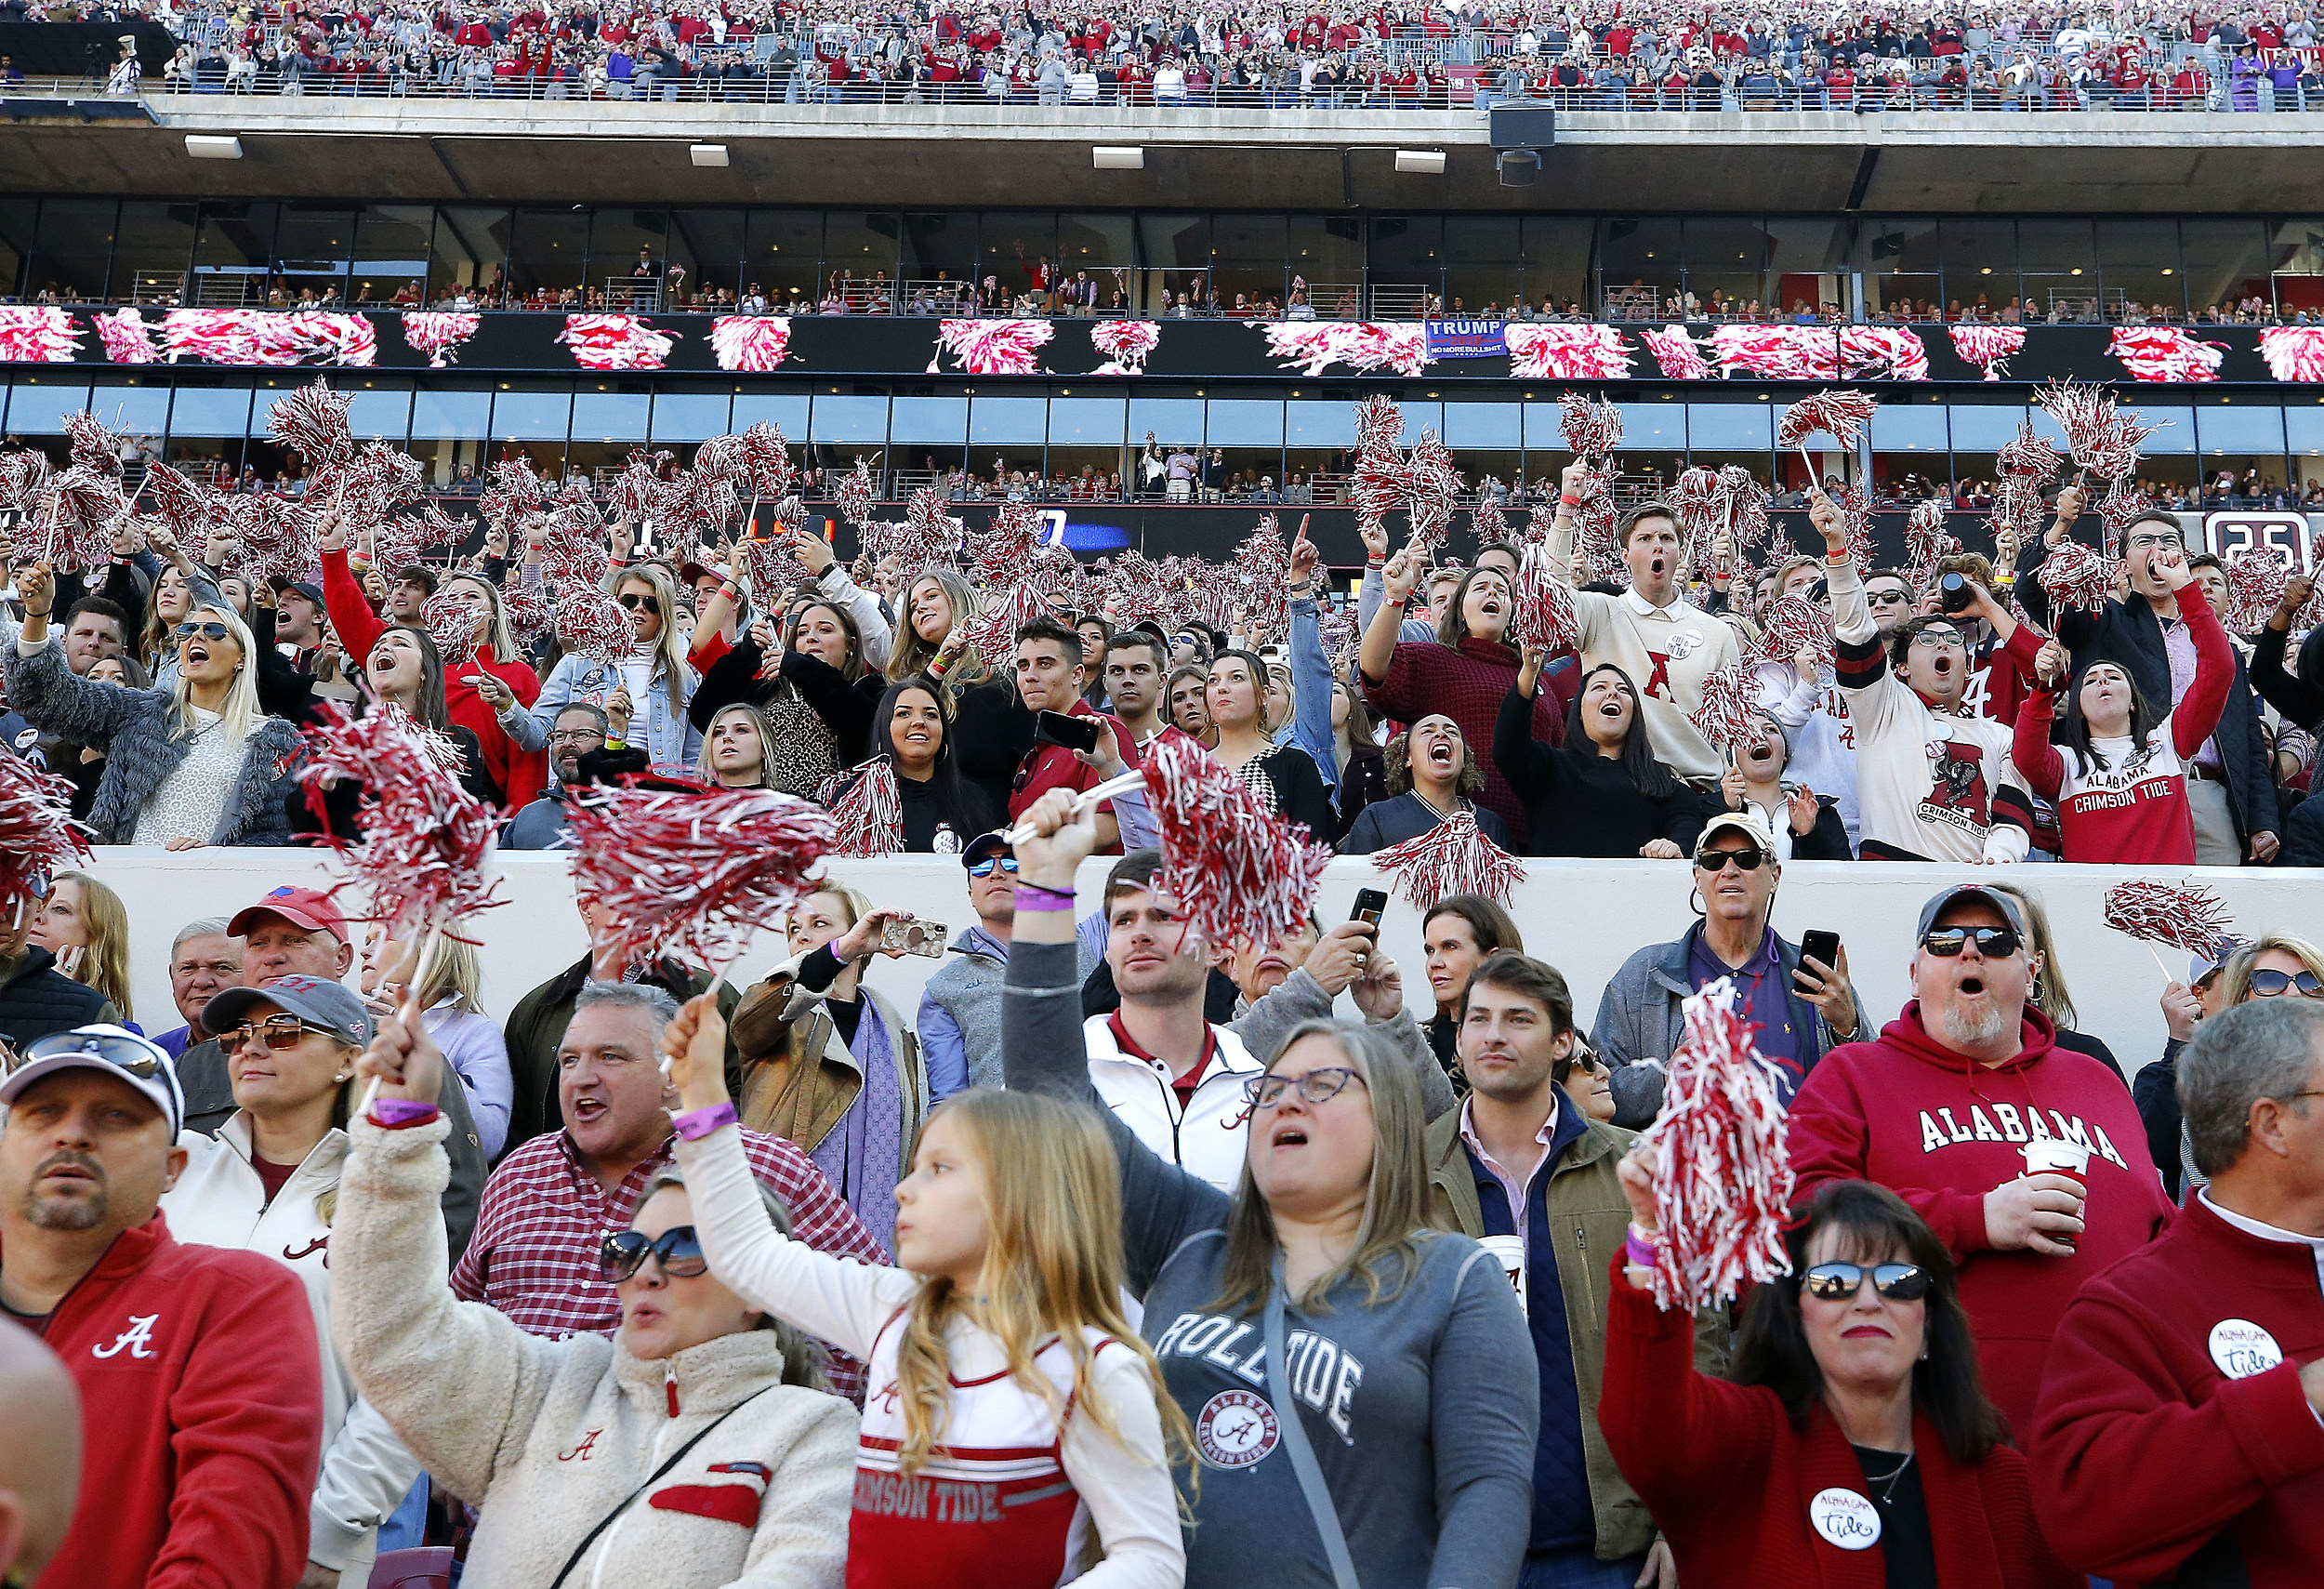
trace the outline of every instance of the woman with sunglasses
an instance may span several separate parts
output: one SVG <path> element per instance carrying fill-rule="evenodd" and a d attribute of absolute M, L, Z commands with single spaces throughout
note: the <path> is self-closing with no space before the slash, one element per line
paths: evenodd
<path fill-rule="evenodd" d="M 1408 1063 L 1379 1027 L 1314 1020 L 1293 1027 L 1265 1070 L 1248 1079 L 1243 1170 L 1233 1196 L 1158 1158 L 1092 1091 L 1080 1012 L 1073 896 L 1076 868 L 1098 840 L 1093 814 L 1074 814 L 1068 791 L 1050 791 L 1023 814 L 1039 836 L 1016 846 L 1022 867 L 1003 1003 L 1002 1047 L 1008 1087 L 1081 1101 L 1097 1111 L 1120 1159 L 1126 1267 L 1169 1395 L 1188 1417 L 1205 1462 L 1199 1493 L 1189 1496 L 1186 1583 L 1201 1589 L 1256 1583 L 1321 1589 L 1353 1577 L 1385 1585 L 1514 1583 L 1525 1555 L 1540 1396 L 1532 1373 L 1525 1320 L 1502 1269 L 1471 1239 L 1432 1227 L 1420 1092 Z"/>
<path fill-rule="evenodd" d="M 278 845 L 288 841 L 286 795 L 303 747 L 296 728 L 259 710 L 252 659 L 257 642 L 240 618 L 223 606 L 194 606 L 175 629 L 178 670 L 173 686 L 141 691 L 74 676 L 47 635 L 56 583 L 47 563 L 19 568 L 15 582 L 26 614 L 19 642 L 4 659 L 7 698 L 34 726 L 107 752 L 89 819 L 97 842 L 189 849 L 210 845 Z"/>
<path fill-rule="evenodd" d="M 857 1419 L 849 1402 L 822 1389 L 821 1349 L 710 1276 L 694 1231 L 694 1204 L 680 1174 L 667 1168 L 649 1180 L 626 1227 L 603 1238 L 599 1268 L 619 1300 L 622 1322 L 611 1337 L 584 1333 L 555 1340 L 526 1334 L 488 1304 L 458 1301 L 443 1284 L 447 1250 L 435 1202 L 446 1173 L 446 1121 L 434 1106 L 444 1059 L 424 1032 L 389 1017 L 360 1063 L 356 1085 L 379 1079 L 378 1098 L 352 1125 L 332 1246 L 336 1336 L 357 1384 L 438 1481 L 482 1508 L 466 1569 L 472 1582 L 706 1589 L 760 1583 L 838 1589 L 844 1580 Z M 786 1232 L 790 1218 L 772 1192 L 755 1185 L 768 1219 Z"/>
<path fill-rule="evenodd" d="M 611 594 L 630 618 L 636 648 L 630 659 L 612 666 L 574 653 L 561 657 L 528 708 L 504 707 L 498 719 L 515 743 L 528 752 L 544 750 L 559 712 L 572 702 L 586 701 L 604 708 L 626 742 L 637 744 L 654 763 L 682 766 L 696 761 L 701 736 L 688 711 L 699 685 L 675 623 L 675 585 L 667 570 L 650 563 L 614 572 Z"/>
<path fill-rule="evenodd" d="M 1687 1589 L 1759 1589 L 1775 1584 L 1855 1583 L 1951 1589 L 2065 1589 L 2082 1581 L 2056 1562 L 2034 1516 L 2027 1467 L 1981 1386 L 1978 1359 L 1946 1245 L 1895 1193 L 1861 1180 L 1826 1186 L 1786 1236 L 1791 1274 L 1751 1291 L 1725 1381 L 1693 1368 L 1694 1315 L 1654 1301 L 1651 1265 L 1659 1231 L 1649 1157 L 1636 1149 L 1618 1169 L 1632 1216 L 1629 1247 L 1614 1260 L 1599 1421 L 1616 1462 L 1661 1525 Z"/>
<path fill-rule="evenodd" d="M 308 1553 L 311 1568 L 343 1574 L 350 1584 L 368 1579 L 376 1529 L 401 1503 L 421 1468 L 376 1409 L 363 1404 L 348 1365 L 334 1348 L 331 1325 L 334 1276 L 332 1240 L 349 1145 L 346 1127 L 358 1095 L 354 1066 L 372 1033 L 372 1022 L 351 990 L 323 978 L 293 975 L 264 988 L 232 987 L 213 997 L 201 1013 L 205 1027 L 219 1037 L 236 1109 L 213 1137 L 188 1129 L 178 1142 L 188 1155 L 187 1167 L 160 1203 L 178 1240 L 251 1251 L 280 1260 L 297 1272 L 306 1288 L 321 1350 L 324 1384 L 322 1450 Z"/>
<path fill-rule="evenodd" d="M 2219 1012 L 2255 1000 L 2280 998 L 2324 999 L 2324 950 L 2304 939 L 2272 933 L 2239 947 L 2217 967 L 2216 984 L 2200 998 L 2199 1013 L 2172 1021 L 2172 1038 L 2159 1065 L 2174 1074 L 2177 1056 L 2194 1034 L 2194 1022 L 2206 1017 L 2201 1012 Z M 2174 1140 L 2181 1199 L 2208 1182 L 2195 1165 L 2191 1137 L 2173 1090 L 2167 1097 L 2167 1112 L 2155 1098 L 2143 1094 L 2145 1114 L 2159 1124 L 2168 1120 L 2166 1129 Z M 2185 996 L 2187 990 L 2175 983 L 2172 991 Z M 2166 1015 L 2172 1015 L 2166 995 Z M 2150 1125 L 2150 1143 L 2156 1135 Z"/>

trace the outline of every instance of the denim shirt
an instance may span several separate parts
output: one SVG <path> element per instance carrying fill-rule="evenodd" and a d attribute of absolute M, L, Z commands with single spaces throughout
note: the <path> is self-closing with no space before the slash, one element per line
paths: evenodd
<path fill-rule="evenodd" d="M 525 750 L 542 750 L 560 709 L 579 699 L 601 705 L 624 682 L 622 669 L 576 655 L 568 655 L 559 661 L 532 707 L 510 711 L 500 720 L 513 740 Z M 693 670 L 680 663 L 680 706 L 673 712 L 663 675 L 657 670 L 642 699 L 633 698 L 634 714 L 627 742 L 643 747 L 654 763 L 692 767 L 698 759 L 702 736 L 685 716 L 684 702 L 690 700 L 698 681 Z"/>

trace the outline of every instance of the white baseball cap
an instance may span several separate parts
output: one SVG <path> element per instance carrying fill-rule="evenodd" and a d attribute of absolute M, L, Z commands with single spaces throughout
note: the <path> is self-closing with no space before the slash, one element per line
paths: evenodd
<path fill-rule="evenodd" d="M 184 1127 L 184 1104 L 178 1076 L 169 1055 L 151 1040 L 116 1025 L 94 1024 L 43 1037 L 27 1047 L 23 1063 L 0 1081 L 0 1106 L 5 1106 L 40 1079 L 58 1071 L 86 1067 L 115 1076 L 152 1100 L 164 1114 L 173 1143 Z"/>

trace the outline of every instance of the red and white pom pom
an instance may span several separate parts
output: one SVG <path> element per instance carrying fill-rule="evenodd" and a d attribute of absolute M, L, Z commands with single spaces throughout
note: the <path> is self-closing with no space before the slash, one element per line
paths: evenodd
<path fill-rule="evenodd" d="M 1144 376 L 1146 361 L 1159 343 L 1161 327 L 1155 322 L 1129 320 L 1099 321 L 1090 330 L 1091 345 L 1105 357 L 1105 362 L 1091 372 L 1094 376 Z"/>
<path fill-rule="evenodd" d="M 1578 393 L 1567 391 L 1560 393 L 1561 426 L 1568 451 L 1582 458 L 1607 458 L 1618 445 L 1623 434 L 1620 414 L 1612 403 L 1593 402 Z"/>
<path fill-rule="evenodd" d="M 141 480 L 140 496 L 150 491 L 154 510 L 173 536 L 181 543 L 197 543 L 215 521 L 218 494 L 165 463 L 148 464 Z"/>
<path fill-rule="evenodd" d="M 1276 640 L 1287 634 L 1289 620 L 1288 566 L 1289 550 L 1275 514 L 1263 515 L 1235 554 L 1232 567 L 1238 584 L 1246 633 L 1255 639 Z"/>
<path fill-rule="evenodd" d="M 604 521 L 592 505 L 583 500 L 567 500 L 547 514 L 540 527 L 544 536 L 541 564 L 546 577 L 561 586 L 600 586 L 610 568 L 610 552 Z"/>
<path fill-rule="evenodd" d="M 791 495 L 798 473 L 789 455 L 787 442 L 780 427 L 764 421 L 752 424 L 741 433 L 746 475 L 752 496 L 765 499 L 777 500 Z"/>
<path fill-rule="evenodd" d="M 1948 504 L 1942 498 L 1930 498 L 1916 505 L 1908 518 L 1905 536 L 1908 558 L 1919 576 L 1916 582 L 1926 584 L 1937 561 L 1961 552 L 1962 543 L 1947 529 Z"/>
<path fill-rule="evenodd" d="M 1757 682 L 1752 669 L 1747 664 L 1732 663 L 1712 671 L 1702 680 L 1699 703 L 1689 719 L 1708 742 L 1730 753 L 1754 732 L 1754 716 L 1759 707 Z"/>
<path fill-rule="evenodd" d="M 1468 808 L 1459 809 L 1419 836 L 1371 854 L 1376 868 L 1395 875 L 1397 891 L 1419 911 L 1426 912 L 1443 899 L 1460 893 L 1481 894 L 1505 906 L 1527 874 L 1522 864 L 1484 835 Z"/>
<path fill-rule="evenodd" d="M 2309 325 L 2270 327 L 2258 333 L 2259 351 L 2270 368 L 2272 377 L 2278 382 L 2324 383 L 2324 327 Z"/>
<path fill-rule="evenodd" d="M 297 451 L 311 469 L 322 464 L 350 459 L 356 452 L 349 417 L 354 396 L 335 394 L 324 381 L 319 379 L 310 386 L 298 388 L 271 406 L 269 430 L 277 441 Z"/>
<path fill-rule="evenodd" d="M 858 458 L 852 470 L 841 478 L 834 488 L 834 497 L 840 517 L 852 527 L 858 529 L 870 523 L 876 499 L 876 492 L 867 460 Z"/>
<path fill-rule="evenodd" d="M 2025 327 L 1985 324 L 1964 324 L 1947 327 L 1956 353 L 1964 361 L 1982 369 L 1984 381 L 1996 382 L 2003 378 L 2009 360 L 2023 351 L 2026 338 Z"/>
<path fill-rule="evenodd" d="M 1791 404 L 1785 412 L 1778 426 L 1778 444 L 1787 450 L 1800 448 L 1810 436 L 1821 433 L 1832 436 L 1841 451 L 1853 451 L 1863 428 L 1878 407 L 1877 399 L 1866 392 L 1837 389 L 1821 391 Z"/>
<path fill-rule="evenodd" d="M 261 493 L 226 498 L 228 521 L 245 550 L 240 572 L 253 578 L 304 580 L 313 577 L 320 568 L 314 517 L 289 499 Z"/>
<path fill-rule="evenodd" d="M 1804 650 L 1812 650 L 1819 667 L 1832 662 L 1836 647 L 1832 617 L 1817 603 L 1797 595 L 1783 597 L 1770 606 L 1763 625 L 1758 649 L 1762 658 L 1789 665 Z"/>
<path fill-rule="evenodd" d="M 403 335 L 410 347 L 428 357 L 431 368 L 442 368 L 456 359 L 456 351 L 481 328 L 481 315 L 468 312 L 430 311 L 406 311 L 401 316 Z"/>
<path fill-rule="evenodd" d="M 1736 1012 L 1733 979 L 1722 978 L 1683 1002 L 1684 1038 L 1669 1059 L 1662 1110 L 1642 1137 L 1653 1169 L 1658 1226 L 1652 1286 L 1658 1307 L 1692 1311 L 1731 1304 L 1749 1284 L 1768 1281 L 1789 1271 L 1783 1234 L 1795 1182 L 1788 1148 L 1787 1119 L 1771 1067 L 1756 1048 L 1750 1026 Z"/>
<path fill-rule="evenodd" d="M 1506 323 L 1503 327 L 1503 341 L 1509 354 L 1511 377 L 1522 379 L 1605 381 L 1630 378 L 1633 358 L 1619 328 L 1606 325 L 1529 323 Z M 1425 336 L 1423 327 L 1420 367 L 1425 367 Z"/>
<path fill-rule="evenodd" d="M 12 754 L 0 751 L 0 920 L 8 920 L 16 904 L 31 900 L 36 888 L 57 870 L 72 867 L 90 855 L 83 826 L 73 819 L 69 811 L 74 789 L 66 780 L 48 774 Z"/>
<path fill-rule="evenodd" d="M 0 506 L 28 514 L 45 498 L 52 473 L 51 466 L 46 455 L 37 451 L 27 450 L 0 455 Z"/>
<path fill-rule="evenodd" d="M 2177 887 L 2151 881 L 2131 879 L 2112 885 L 2105 897 L 2104 922 L 2109 928 L 2143 941 L 2169 946 L 2218 961 L 2241 942 L 2232 931 L 2232 920 L 2224 901 L 2211 887 L 2190 883 Z"/>
<path fill-rule="evenodd" d="M 2273 551 L 2258 547 L 2247 547 L 2231 557 L 2225 568 L 2231 597 L 2225 626 L 2233 632 L 2250 635 L 2263 626 L 2280 602 L 2288 586 L 2290 573 Z"/>
<path fill-rule="evenodd" d="M 939 373 L 944 356 L 948 352 L 967 374 L 984 376 L 1031 376 L 1042 373 L 1038 365 L 1039 351 L 1054 336 L 1055 324 L 1048 320 L 1018 319 L 948 319 L 939 322 L 937 354 L 929 363 L 926 373 Z"/>
<path fill-rule="evenodd" d="M 1875 563 L 1868 497 L 1863 485 L 1859 483 L 1845 488 L 1837 500 L 1842 510 L 1846 536 L 1846 553 L 1860 572 L 1869 570 Z"/>
<path fill-rule="evenodd" d="M 2150 499 L 2131 480 L 2116 480 L 2097 504 L 2103 528 L 2106 554 L 2110 559 L 2119 557 L 2122 533 L 2136 517 L 2152 506 Z"/>
<path fill-rule="evenodd" d="M 2093 613 L 2102 612 L 2113 601 L 2117 565 L 2082 544 L 2068 539 L 2051 551 L 2036 576 L 2056 607 L 2077 608 Z"/>
<path fill-rule="evenodd" d="M 1406 501 L 1412 536 L 1432 546 L 1441 542 L 1448 532 L 1464 482 L 1452 456 L 1433 430 L 1425 430 L 1407 457 L 1406 481 Z"/>
<path fill-rule="evenodd" d="M 776 368 L 788 355 L 792 334 L 791 317 L 761 315 L 719 316 L 713 323 L 708 338 L 716 360 L 721 369 L 741 372 L 764 372 Z"/>
<path fill-rule="evenodd" d="M 746 536 L 737 544 L 738 558 L 747 575 L 754 598 L 762 608 L 772 608 L 785 600 L 785 594 L 811 579 L 807 570 L 793 551 L 786 537 Z"/>
<path fill-rule="evenodd" d="M 2000 475 L 2027 479 L 2037 485 L 2048 481 L 2057 470 L 2062 456 L 2053 444 L 2036 431 L 2029 418 L 2021 421 L 2016 436 L 1999 449 L 1994 462 Z"/>
<path fill-rule="evenodd" d="M 1721 488 L 1723 496 L 1726 524 L 1732 540 L 1738 549 L 1757 548 L 1765 540 L 1773 525 L 1767 511 L 1771 498 L 1768 490 L 1745 465 L 1727 465 L 1720 470 Z"/>
<path fill-rule="evenodd" d="M 1395 448 L 1400 444 L 1404 423 L 1399 405 L 1385 394 L 1374 394 L 1356 404 L 1355 422 L 1357 444 L 1359 451 L 1377 451 Z"/>
<path fill-rule="evenodd" d="M 83 411 L 64 415 L 63 429 L 70 442 L 70 467 L 118 478 L 122 470 L 118 454 L 121 436 L 105 426 L 92 413 Z"/>
<path fill-rule="evenodd" d="M 1682 472 L 1664 499 L 1674 512 L 1684 539 L 1690 545 L 1706 545 L 1725 526 L 1728 495 L 1719 470 L 1697 465 Z"/>
<path fill-rule="evenodd" d="M 459 786 L 460 754 L 449 739 L 419 725 L 399 706 L 385 702 L 354 721 L 326 702 L 320 726 L 308 730 L 308 761 L 298 776 L 318 816 L 322 816 L 326 786 L 350 779 L 362 788 L 357 818 L 363 838 L 359 845 L 337 844 L 348 869 L 370 894 L 370 920 L 385 925 L 390 937 L 404 939 L 500 904 L 497 881 L 487 879 L 484 868 L 496 839 L 499 814 Z"/>
<path fill-rule="evenodd" d="M 571 583 L 561 587 L 552 606 L 557 633 L 564 651 L 609 666 L 620 664 L 637 655 L 636 629 L 628 612 L 596 584 Z"/>
<path fill-rule="evenodd" d="M 1311 917 L 1314 889 L 1333 853 L 1301 826 L 1286 822 L 1196 740 L 1167 735 L 1153 746 L 1142 772 L 1158 828 L 1162 863 L 1154 881 L 1198 936 L 1218 947 L 1240 942 L 1270 946 L 1304 924 Z"/>
<path fill-rule="evenodd" d="M 847 858 L 866 858 L 901 853 L 906 844 L 902 823 L 900 792 L 892 762 L 883 755 L 863 764 L 846 788 L 829 804 L 836 832 L 831 854 Z"/>
<path fill-rule="evenodd" d="M 808 801 L 767 789 L 599 789 L 575 803 L 569 813 L 575 894 L 599 912 L 593 951 L 614 963 L 635 963 L 665 953 L 718 968 L 731 963 L 759 931 L 778 930 L 788 912 L 819 884 L 808 875 L 833 848 L 837 831 L 830 813 Z"/>
<path fill-rule="evenodd" d="M 1510 539 L 1510 529 L 1502 507 L 1491 497 L 1481 496 L 1472 511 L 1471 529 L 1480 548 L 1488 547 Z"/>
<path fill-rule="evenodd" d="M 1512 592 L 1508 638 L 1523 650 L 1539 650 L 1552 656 L 1578 652 L 1580 627 L 1570 584 L 1552 574 L 1545 552 L 1539 547 L 1527 547 Z"/>
<path fill-rule="evenodd" d="M 520 645 L 529 646 L 534 640 L 549 629 L 552 616 L 546 591 L 542 587 L 512 582 L 501 589 L 501 608 L 512 636 Z"/>
<path fill-rule="evenodd" d="M 443 668 L 449 672 L 471 663 L 488 626 L 482 612 L 465 600 L 456 599 L 441 589 L 428 597 L 421 609 L 420 621 L 439 651 Z"/>
<path fill-rule="evenodd" d="M 1712 355 L 1723 377 L 1794 381 L 1829 381 L 1840 378 L 1839 339 L 1831 326 L 1789 324 L 1725 324 L 1713 327 L 1708 335 Z"/>

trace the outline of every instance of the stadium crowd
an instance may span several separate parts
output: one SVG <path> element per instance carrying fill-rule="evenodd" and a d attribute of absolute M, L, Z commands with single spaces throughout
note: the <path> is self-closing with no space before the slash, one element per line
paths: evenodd
<path fill-rule="evenodd" d="M 89 872 L 0 873 L 0 1571 L 41 1589 L 363 1584 L 378 1553 L 451 1543 L 478 1583 L 1195 1585 L 1737 1585 L 1816 1581 L 2040 1588 L 2199 1570 L 2273 1589 L 2324 1572 L 2324 950 L 2274 933 L 2198 960 L 2165 991 L 2166 1052 L 2118 1057 L 2078 1012 L 2034 871 L 1934 888 L 1910 934 L 1836 947 L 1784 939 L 1769 911 L 1793 861 L 2324 866 L 2324 805 L 2307 797 L 2324 678 L 2304 576 L 2255 614 L 2162 511 L 2124 525 L 2120 589 L 2098 607 L 2055 605 L 2037 576 L 2082 515 L 2069 484 L 2028 542 L 1904 570 L 1860 565 L 1841 505 L 1811 494 L 1815 544 L 1741 581 L 1658 500 L 1625 511 L 1558 648 L 1513 643 L 1524 549 L 1487 535 L 1464 566 L 1369 528 L 1352 603 L 1335 598 L 1304 523 L 1287 544 L 1281 598 L 1211 624 L 1054 610 L 995 632 L 968 567 L 843 564 L 817 534 L 779 531 L 791 578 L 756 589 L 731 524 L 658 556 L 614 521 L 602 589 L 631 629 L 628 661 L 561 654 L 537 615 L 552 526 L 502 505 L 471 555 L 407 559 L 379 527 L 315 503 L 319 578 L 252 578 L 231 532 L 191 548 L 148 523 L 86 575 L 13 560 L 0 630 L 1 744 L 64 778 L 97 841 L 161 851 L 359 840 L 361 789 L 299 788 L 300 727 L 391 704 L 448 740 L 510 849 L 557 848 L 591 787 L 626 779 L 684 795 L 766 788 L 849 808 L 862 783 L 893 783 L 895 848 L 957 860 L 960 894 L 912 910 L 969 919 L 908 1012 L 864 980 L 874 958 L 913 953 L 906 909 L 835 882 L 798 904 L 780 963 L 733 972 L 596 949 L 533 989 L 483 989 L 476 954 L 374 941 L 328 893 L 287 883 L 194 921 L 154 921 Z M 1458 816 L 1526 857 L 1642 857 L 1687 871 L 1700 904 L 1627 958 L 1585 1028 L 1568 981 L 1490 897 L 1454 893 L 1423 911 L 1425 996 L 1360 920 L 1212 947 L 1164 893 L 1146 794 L 1076 798 L 1180 740 L 1196 740 L 1274 813 L 1356 854 L 1419 839 Z M 1789 1124 L 1791 1270 L 1728 1311 L 1657 1301 L 1657 1185 L 1636 1133 L 1656 1120 L 1686 999 L 1723 983 L 1755 1029 Z M 1909 954 L 1914 999 L 1882 1024 L 1849 982 L 1849 956 Z M 1707 678 L 1750 661 L 1751 729 L 1723 748 L 1700 726 Z M 1549 577 L 1566 580 L 1589 470 L 1577 461 L 1550 506 Z M 170 1011 L 134 1007 L 129 958 L 169 941 Z M 1766 655 L 1804 606 L 1830 644 Z M 1116 856 L 1098 898 L 1075 882 L 1091 854 Z"/>

